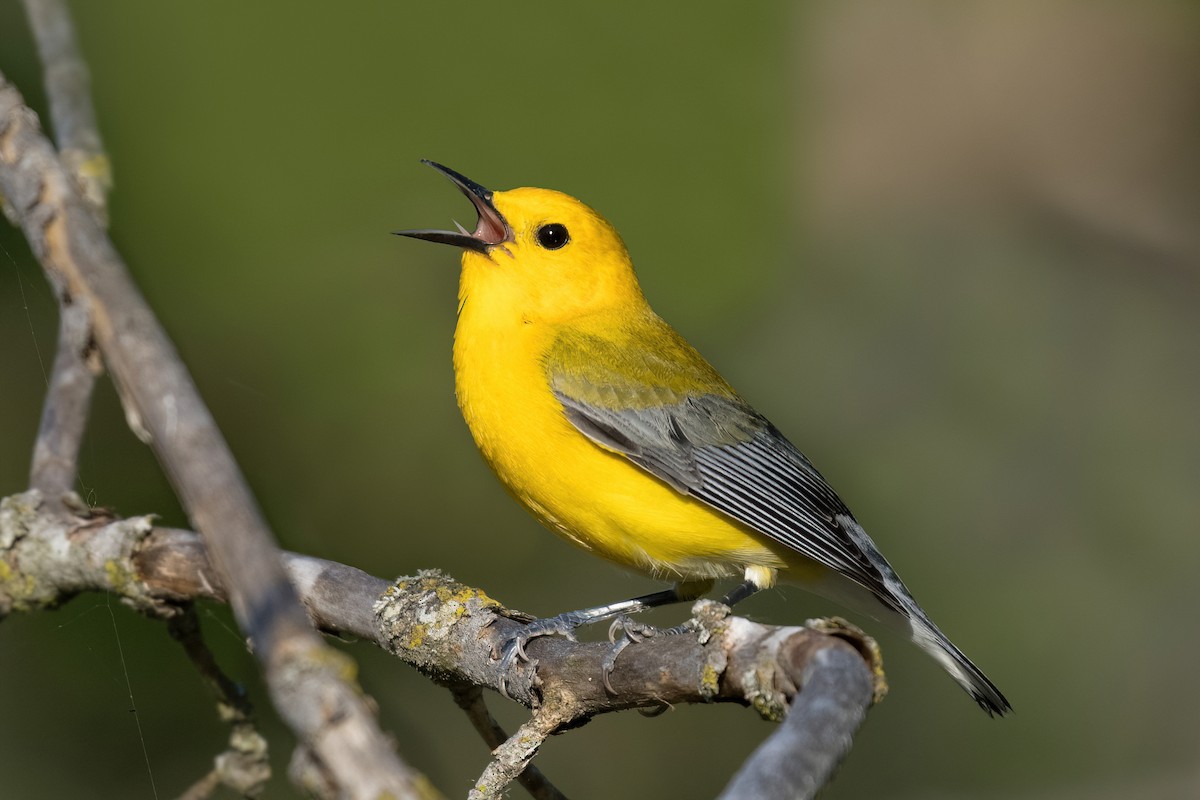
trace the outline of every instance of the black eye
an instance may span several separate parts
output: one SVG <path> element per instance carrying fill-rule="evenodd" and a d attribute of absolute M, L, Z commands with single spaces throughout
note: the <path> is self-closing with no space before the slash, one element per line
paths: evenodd
<path fill-rule="evenodd" d="M 567 244 L 570 238 L 567 228 L 563 225 L 558 223 L 552 223 L 540 226 L 536 232 L 536 237 L 539 245 L 548 250 L 556 250 L 561 248 Z"/>

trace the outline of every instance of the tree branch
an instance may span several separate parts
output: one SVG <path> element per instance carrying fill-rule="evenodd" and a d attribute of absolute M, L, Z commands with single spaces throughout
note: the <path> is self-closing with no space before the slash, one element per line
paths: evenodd
<path fill-rule="evenodd" d="M 285 565 L 314 623 L 330 633 L 350 634 L 375 643 L 444 685 L 506 689 L 513 699 L 534 710 L 534 718 L 509 740 L 479 782 L 496 794 L 523 769 L 546 736 L 584 723 L 599 713 L 682 703 L 733 702 L 751 706 L 767 719 L 790 721 L 776 731 L 729 788 L 729 797 L 789 797 L 795 794 L 755 794 L 765 776 L 785 769 L 790 786 L 820 786 L 840 760 L 867 705 L 885 690 L 874 644 L 851 631 L 835 627 L 836 636 L 810 628 L 766 626 L 728 615 L 728 608 L 707 600 L 696 604 L 701 635 L 651 637 L 623 652 L 610 678 L 616 694 L 609 694 L 599 679 L 608 644 L 579 643 L 556 637 L 535 638 L 526 648 L 531 660 L 504 673 L 494 655 L 525 617 L 508 610 L 480 590 L 459 584 L 435 571 L 387 582 L 351 567 L 306 556 L 286 554 Z M 0 614 L 56 604 L 72 593 L 92 589 L 112 590 L 137 607 L 202 598 L 224 601 L 226 592 L 196 533 L 152 527 L 147 519 L 70 518 L 42 507 L 40 495 L 32 491 L 0 502 Z M 822 652 L 843 652 L 832 663 Z"/>
<path fill-rule="evenodd" d="M 489 711 L 480 688 L 470 684 L 457 684 L 449 686 L 456 703 L 464 710 L 473 726 L 493 752 L 504 746 L 510 739 Z M 529 764 L 515 777 L 535 800 L 566 800 L 565 796 L 552 784 L 536 766 Z M 478 781 L 474 789 L 478 790 Z"/>
<path fill-rule="evenodd" d="M 788 715 L 778 731 L 760 745 L 721 794 L 718 800 L 757 800 L 761 798 L 813 798 L 831 778 L 853 744 L 853 738 L 871 703 L 875 687 L 860 655 L 845 649 L 826 648 L 814 653 L 799 675 L 789 671 L 789 678 L 806 689 L 796 694 Z M 790 659 L 782 662 L 790 671 L 801 664 Z"/>
<path fill-rule="evenodd" d="M 376 724 L 372 710 L 350 679 L 347 657 L 326 647 L 309 625 L 281 565 L 279 552 L 235 461 L 174 348 L 130 278 L 121 259 L 83 201 L 17 90 L 0 74 L 0 190 L 44 269 L 69 296 L 87 301 L 96 340 L 121 395 L 131 426 L 151 445 L 190 518 L 206 538 L 216 570 L 223 577 L 239 627 L 251 637 L 276 709 L 313 753 L 335 787 L 349 797 L 375 797 L 388 791 L 402 798 L 426 794 L 422 780 L 400 760 Z"/>
<path fill-rule="evenodd" d="M 223 673 L 203 638 L 194 605 L 187 603 L 176 608 L 166 621 L 171 637 L 179 642 L 216 699 L 221 720 L 230 725 L 229 747 L 216 757 L 213 768 L 181 796 L 181 800 L 201 800 L 210 796 L 218 785 L 226 785 L 244 797 L 256 797 L 262 792 L 271 776 L 267 742 L 257 729 L 251 705 L 243 689 Z"/>
<path fill-rule="evenodd" d="M 69 12 L 63 0 L 25 0 L 25 7 L 44 68 L 44 79 L 60 155 L 100 224 L 106 224 L 107 189 L 111 186 L 109 163 L 104 152 L 91 100 L 89 73 L 77 45 Z M 60 310 L 58 344 L 31 464 L 30 485 L 41 490 L 55 503 L 70 490 L 76 477 L 78 453 L 85 429 L 92 391 L 101 366 L 92 338 L 90 315 L 85 299 L 73 298 L 61 282 L 52 278 Z"/>
<path fill-rule="evenodd" d="M 564 721 L 558 714 L 549 714 L 536 711 L 515 733 L 493 751 L 494 757 L 468 794 L 468 800 L 496 800 L 503 797 L 512 781 L 527 773 L 531 768 L 531 762 L 546 739 L 555 732 Z"/>
<path fill-rule="evenodd" d="M 93 388 L 101 367 L 92 339 L 89 313 L 83 302 L 76 302 L 61 288 L 58 293 L 60 311 L 57 350 L 44 402 L 30 470 L 30 486 L 40 490 L 53 502 L 59 502 L 72 488 L 77 472 L 78 455 L 85 431 Z"/>
<path fill-rule="evenodd" d="M 69 11 L 64 0 L 23 0 L 44 70 L 44 84 L 50 103 L 50 116 L 61 159 L 76 182 L 84 199 L 91 208 L 102 225 L 107 225 L 107 195 L 112 183 L 110 163 L 103 146 L 90 93 L 90 75 L 77 43 Z"/>

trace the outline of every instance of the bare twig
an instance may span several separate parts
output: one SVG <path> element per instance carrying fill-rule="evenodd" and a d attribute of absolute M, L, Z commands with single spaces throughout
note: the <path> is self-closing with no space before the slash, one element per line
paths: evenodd
<path fill-rule="evenodd" d="M 829 648 L 816 653 L 805 663 L 802 674 L 790 676 L 805 690 L 796 694 L 789 713 L 779 730 L 767 739 L 743 765 L 722 794 L 719 800 L 760 800 L 764 798 L 812 798 L 830 779 L 852 745 L 854 736 L 872 701 L 873 688 L 871 675 L 862 659 L 850 650 Z"/>
<path fill-rule="evenodd" d="M 88 310 L 83 302 L 75 302 L 65 291 L 59 290 L 60 312 L 57 350 L 44 403 L 30 471 L 30 486 L 42 491 L 51 502 L 58 502 L 72 487 L 76 476 L 78 455 L 85 430 L 92 392 L 100 365 L 92 341 Z"/>
<path fill-rule="evenodd" d="M 78 48 L 69 12 L 63 0 L 25 0 L 25 7 L 44 68 L 44 79 L 60 155 L 101 225 L 106 221 L 106 202 L 110 179 L 109 163 L 103 149 L 90 96 L 88 70 Z M 51 276 L 61 311 L 57 349 L 31 465 L 30 485 L 43 491 L 55 503 L 72 487 L 76 475 L 78 451 L 83 437 L 94 381 L 100 370 L 100 361 L 93 347 L 89 309 L 85 298 L 74 298 L 62 283 Z"/>
<path fill-rule="evenodd" d="M 254 797 L 262 792 L 271 776 L 266 739 L 257 730 L 251 705 L 243 689 L 224 674 L 203 638 L 194 606 L 188 602 L 167 618 L 167 625 L 172 638 L 179 642 L 216 698 L 220 718 L 231 726 L 228 748 L 215 759 L 214 768 L 190 789 L 185 796 L 196 800 L 209 796 L 219 783 L 228 786 L 243 796 Z"/>
<path fill-rule="evenodd" d="M 468 794 L 468 800 L 496 800 L 504 795 L 512 781 L 529 770 L 531 761 L 536 755 L 544 741 L 566 721 L 557 714 L 538 710 L 523 724 L 519 727 L 516 733 L 494 750 L 494 757 Z"/>
<path fill-rule="evenodd" d="M 45 269 L 72 297 L 86 299 L 91 312 L 95 339 L 112 374 L 135 430 L 148 437 L 187 513 L 206 539 L 216 570 L 223 578 L 236 619 L 253 641 L 277 711 L 314 753 L 336 787 L 347 796 L 375 797 L 388 791 L 400 797 L 417 797 L 427 792 L 416 774 L 402 762 L 376 724 L 373 711 L 351 679 L 347 657 L 326 647 L 310 626 L 283 569 L 278 549 L 229 449 L 174 348 L 130 278 L 121 259 L 83 201 L 17 90 L 0 75 L 0 191 L 19 219 L 31 247 Z"/>
<path fill-rule="evenodd" d="M 319 558 L 284 552 L 285 567 L 314 625 L 324 632 L 380 643 L 379 625 L 372 607 L 375 599 L 389 590 L 392 583 L 352 567 Z M 153 601 L 183 602 L 193 599 L 206 599 L 228 602 L 223 582 L 210 563 L 202 538 L 194 532 L 168 528 L 154 528 L 140 544 L 129 563 L 130 571 L 138 576 L 139 584 Z"/>
<path fill-rule="evenodd" d="M 218 771 L 214 768 L 199 779 L 178 796 L 178 800 L 207 800 L 222 784 Z"/>
<path fill-rule="evenodd" d="M 104 150 L 90 94 L 90 75 L 77 43 L 71 18 L 65 0 L 23 0 L 44 70 L 45 89 L 49 98 L 51 121 L 61 158 L 79 187 L 84 198 L 102 225 L 107 223 L 107 194 L 112 185 L 110 163 Z"/>
<path fill-rule="evenodd" d="M 473 726 L 490 749 L 494 751 L 504 746 L 509 737 L 504 731 L 489 711 L 480 688 L 470 684 L 454 684 L 450 688 L 456 703 L 464 710 Z M 535 765 L 529 763 L 517 776 L 517 780 L 535 800 L 567 800 L 565 796 L 555 787 Z"/>

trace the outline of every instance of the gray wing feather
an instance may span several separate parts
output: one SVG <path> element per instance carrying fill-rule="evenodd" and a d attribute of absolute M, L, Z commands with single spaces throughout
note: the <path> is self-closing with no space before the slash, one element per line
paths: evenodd
<path fill-rule="evenodd" d="M 702 485 L 702 478 L 691 455 L 692 447 L 686 440 L 680 440 L 676 446 L 660 447 L 645 444 L 657 433 L 652 424 L 639 426 L 641 430 L 631 431 L 623 430 L 615 419 L 604 419 L 611 415 L 590 413 L 581 405 L 560 395 L 568 420 L 587 437 L 607 448 L 621 453 L 683 494 L 688 494 Z"/>
<path fill-rule="evenodd" d="M 750 528 L 860 583 L 888 603 L 892 594 L 876 561 L 886 564 L 874 547 L 867 553 L 848 528 L 853 522 L 852 514 L 807 458 L 766 420 L 739 399 L 714 395 L 690 396 L 678 404 L 636 408 L 608 408 L 589 404 L 555 389 L 569 421 L 586 436 L 606 448 L 622 454 L 681 493 L 700 500 Z"/>
<path fill-rule="evenodd" d="M 732 400 L 714 395 L 690 397 L 678 404 L 635 409 L 612 409 L 589 404 L 556 390 L 555 394 L 572 424 L 587 436 L 605 447 L 620 452 L 682 493 L 691 494 L 702 487 L 703 480 L 695 454 L 696 448 L 743 440 L 765 421 L 750 416 Z"/>

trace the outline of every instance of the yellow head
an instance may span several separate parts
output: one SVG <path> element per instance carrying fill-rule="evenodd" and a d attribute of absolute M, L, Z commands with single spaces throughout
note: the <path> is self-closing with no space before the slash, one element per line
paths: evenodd
<path fill-rule="evenodd" d="M 463 247 L 460 302 L 487 304 L 494 313 L 510 314 L 525 322 L 555 322 L 623 305 L 645 303 L 626 249 L 617 231 L 593 209 L 566 194 L 546 189 L 522 188 L 493 193 L 446 167 L 426 161 L 449 177 L 473 203 L 480 217 L 475 231 L 410 230 L 398 234 Z"/>

